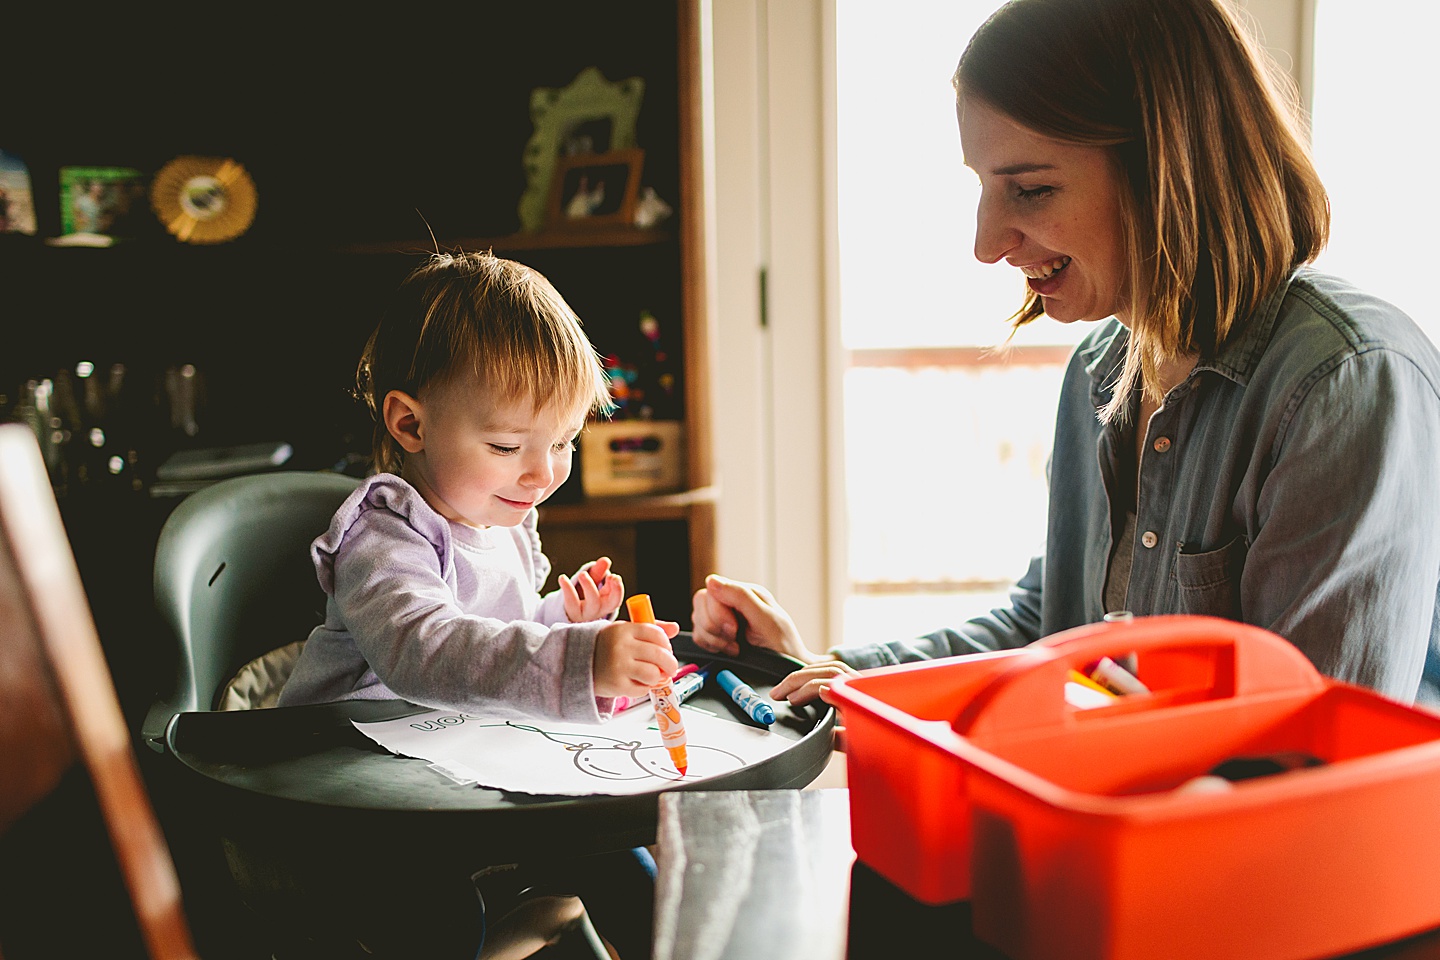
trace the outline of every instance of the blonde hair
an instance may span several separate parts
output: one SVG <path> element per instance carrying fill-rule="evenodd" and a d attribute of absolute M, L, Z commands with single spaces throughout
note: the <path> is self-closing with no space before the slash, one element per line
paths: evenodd
<path fill-rule="evenodd" d="M 1125 418 L 1136 386 L 1158 400 L 1157 372 L 1164 363 L 1195 355 L 1212 356 L 1299 264 L 1314 260 L 1329 239 L 1329 201 L 1311 158 L 1295 85 L 1256 44 L 1227 0 L 1012 0 L 991 16 L 969 41 L 953 79 L 957 97 L 976 97 L 1038 134 L 1071 143 L 1112 148 L 1121 172 L 1121 208 L 1128 268 L 1121 292 L 1130 315 L 1131 340 L 1113 397 L 1101 413 L 1102 419 Z M 1044 313 L 1041 298 L 1031 291 L 1011 321 L 1015 329 Z"/>
<path fill-rule="evenodd" d="M 386 427 L 382 411 L 386 394 L 397 389 L 418 398 L 425 387 L 468 376 L 495 396 L 531 403 L 533 411 L 556 410 L 577 416 L 608 412 L 613 408 L 603 367 L 576 314 L 542 273 L 522 264 L 486 253 L 438 253 L 430 256 L 401 283 L 382 319 L 368 339 L 357 368 L 356 389 L 374 420 L 373 454 L 375 471 L 399 473 L 405 454 Z"/>

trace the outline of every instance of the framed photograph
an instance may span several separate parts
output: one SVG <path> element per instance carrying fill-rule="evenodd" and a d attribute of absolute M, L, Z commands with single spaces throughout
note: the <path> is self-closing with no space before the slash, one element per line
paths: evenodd
<path fill-rule="evenodd" d="M 33 236 L 36 232 L 36 222 L 31 177 L 25 162 L 17 155 L 0 149 L 0 233 L 19 233 Z"/>
<path fill-rule="evenodd" d="M 145 182 L 139 170 L 127 167 L 88 167 L 66 166 L 59 170 L 62 233 L 115 236 L 130 236 L 137 232 L 140 219 L 148 214 L 144 202 Z"/>
<path fill-rule="evenodd" d="M 548 202 L 552 197 L 557 165 L 568 159 L 585 155 L 598 155 L 636 148 L 635 131 L 645 87 L 644 78 L 632 77 L 612 83 L 594 66 L 580 71 L 571 84 L 563 88 L 536 88 L 531 92 L 530 112 L 534 130 L 524 149 L 523 162 L 527 183 L 518 205 L 518 213 L 522 229 L 532 233 L 548 223 Z"/>
<path fill-rule="evenodd" d="M 629 149 L 597 154 L 578 154 L 560 158 L 555 167 L 545 223 L 552 229 L 568 230 L 599 226 L 626 225 L 633 223 L 643 161 L 643 150 Z"/>

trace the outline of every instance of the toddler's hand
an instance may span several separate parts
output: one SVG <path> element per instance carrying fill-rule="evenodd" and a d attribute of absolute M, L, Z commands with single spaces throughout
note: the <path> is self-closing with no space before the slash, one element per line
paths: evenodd
<path fill-rule="evenodd" d="M 610 572 L 612 563 L 608 557 L 604 557 L 585 565 L 573 579 L 561 574 L 557 579 L 563 597 L 565 610 L 568 620 L 573 623 L 605 619 L 618 610 L 624 596 L 624 585 L 621 577 Z"/>
<path fill-rule="evenodd" d="M 671 621 L 658 621 L 653 624 L 619 621 L 602 629 L 596 639 L 593 665 L 595 694 L 604 697 L 641 697 L 646 695 L 651 687 L 661 684 L 680 668 L 668 640 L 679 632 L 678 624 Z"/>

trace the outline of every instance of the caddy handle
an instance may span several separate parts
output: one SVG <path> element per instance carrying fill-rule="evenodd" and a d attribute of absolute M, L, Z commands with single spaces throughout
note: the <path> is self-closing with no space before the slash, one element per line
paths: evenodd
<path fill-rule="evenodd" d="M 951 725 L 958 734 L 972 738 L 1059 726 L 1067 722 L 1075 711 L 1064 702 L 1063 689 L 1070 672 L 1105 657 L 1118 658 L 1134 651 L 1141 663 L 1141 679 L 1145 681 L 1144 654 L 1168 651 L 1183 674 L 1188 664 L 1210 684 L 1208 700 L 1321 690 L 1327 682 L 1298 648 L 1272 631 L 1218 617 L 1195 615 L 1165 615 L 1086 625 L 1058 633 L 1029 645 L 1038 656 L 1020 657 L 966 703 Z M 1165 689 L 1176 685 L 1151 686 L 1158 703 Z"/>

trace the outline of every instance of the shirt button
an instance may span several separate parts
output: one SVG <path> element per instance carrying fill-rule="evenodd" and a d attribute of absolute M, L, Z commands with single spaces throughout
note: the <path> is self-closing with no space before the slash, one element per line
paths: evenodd
<path fill-rule="evenodd" d="M 1153 449 L 1159 453 L 1164 453 L 1171 447 L 1171 440 L 1167 437 L 1158 437 L 1154 442 Z"/>
<path fill-rule="evenodd" d="M 1145 548 L 1151 548 L 1155 547 L 1158 541 L 1157 535 L 1152 531 L 1145 531 L 1140 540 Z"/>

